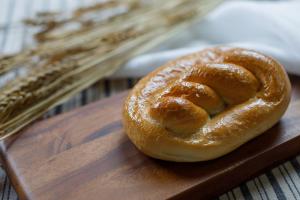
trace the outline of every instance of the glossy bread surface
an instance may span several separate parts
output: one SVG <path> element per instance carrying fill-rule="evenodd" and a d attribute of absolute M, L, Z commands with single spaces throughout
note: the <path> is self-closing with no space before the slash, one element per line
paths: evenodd
<path fill-rule="evenodd" d="M 165 160 L 189 162 L 214 159 L 231 151 L 260 134 L 275 124 L 283 114 L 287 107 L 290 99 L 290 82 L 282 66 L 272 58 L 251 50 L 227 47 L 216 47 L 208 49 L 171 61 L 144 77 L 132 90 L 124 104 L 123 117 L 124 126 L 127 134 L 132 141 L 141 151 L 150 156 Z"/>

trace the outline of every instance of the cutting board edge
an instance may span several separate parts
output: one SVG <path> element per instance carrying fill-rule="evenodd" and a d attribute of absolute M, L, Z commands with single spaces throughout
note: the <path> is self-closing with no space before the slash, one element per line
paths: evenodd
<path fill-rule="evenodd" d="M 17 172 L 17 170 L 13 170 L 14 167 L 10 164 L 9 159 L 6 155 L 3 150 L 3 144 L 2 142 L 0 146 L 1 152 L 0 150 L 1 162 L 2 166 L 7 174 L 7 176 L 10 181 L 10 182 L 17 193 L 19 199 L 31 199 L 29 194 L 26 193 L 26 185 L 22 183 L 22 182 L 18 176 L 15 172 Z"/>
<path fill-rule="evenodd" d="M 300 148 L 299 150 L 300 142 L 300 131 L 299 135 L 291 140 L 284 141 L 281 145 L 267 150 L 268 153 L 261 153 L 256 157 L 262 157 L 259 159 L 263 159 L 269 157 L 274 151 L 278 152 L 280 156 L 275 159 L 269 159 L 268 164 L 262 165 L 253 171 L 252 167 L 248 174 L 243 174 L 243 178 L 238 180 L 234 179 L 235 183 L 228 187 L 228 183 L 223 185 L 221 190 L 216 193 L 209 193 L 208 195 L 202 196 L 202 192 L 200 189 L 204 187 L 209 188 L 206 184 L 212 184 L 216 182 L 215 180 L 211 179 L 206 180 L 203 184 L 198 184 L 184 191 L 179 192 L 168 198 L 173 199 L 184 199 L 188 198 L 189 199 L 210 198 L 208 199 L 217 197 L 227 191 L 236 187 L 243 182 L 250 180 L 255 177 L 267 170 L 271 169 L 285 162 L 296 155 L 300 153 Z M 254 166 L 258 159 L 251 159 L 239 165 L 238 165 L 230 170 L 230 173 L 235 173 L 238 170 L 244 167 L 248 167 L 249 163 Z M 279 153 L 281 150 L 286 148 L 288 147 L 289 151 L 288 155 Z M 228 176 L 228 171 L 225 173 L 221 173 L 218 177 L 222 182 L 223 176 Z M 243 148 L 243 145 L 240 147 L 238 148 Z M 197 194 L 200 195 L 201 196 L 197 196 Z M 232 184 L 232 179 L 231 182 Z"/>
<path fill-rule="evenodd" d="M 27 193 L 26 190 L 26 185 L 19 179 L 17 173 L 16 175 L 17 170 L 12 169 L 15 168 L 9 163 L 13 163 L 14 162 L 9 162 L 9 158 L 5 152 L 10 145 L 14 141 L 19 137 L 19 134 L 21 134 L 30 128 L 33 128 L 50 120 L 54 120 L 58 118 L 63 118 L 66 116 L 78 113 L 82 110 L 85 110 L 92 107 L 102 105 L 100 104 L 105 104 L 112 99 L 118 99 L 120 98 L 125 99 L 125 98 L 128 94 L 130 90 L 126 90 L 112 96 L 106 97 L 104 98 L 80 107 L 76 108 L 66 112 L 49 118 L 45 120 L 38 120 L 31 123 L 30 124 L 19 131 L 14 135 L 11 136 L 0 142 L 0 164 L 4 169 L 7 174 L 7 176 L 16 191 L 18 195 L 19 199 L 25 199 L 23 200 L 31 199 L 31 194 Z"/>

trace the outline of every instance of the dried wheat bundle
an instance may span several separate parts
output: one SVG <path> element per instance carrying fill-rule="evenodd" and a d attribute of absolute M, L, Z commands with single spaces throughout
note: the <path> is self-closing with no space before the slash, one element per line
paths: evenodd
<path fill-rule="evenodd" d="M 25 69 L 23 74 L 0 88 L 0 139 L 3 139 L 15 133 L 54 106 L 61 103 L 76 93 L 89 86 L 98 80 L 115 72 L 121 64 L 131 57 L 151 48 L 185 27 L 195 19 L 201 17 L 217 5 L 221 0 L 170 0 L 166 1 L 154 0 L 145 2 L 141 0 L 114 1 L 112 0 L 75 10 L 71 16 L 65 17 L 58 13 L 39 13 L 37 18 L 24 20 L 27 24 L 40 27 L 41 31 L 34 35 L 39 43 L 34 48 L 26 49 L 14 55 L 0 57 L 0 74 L 4 75 L 10 71 L 19 68 Z"/>

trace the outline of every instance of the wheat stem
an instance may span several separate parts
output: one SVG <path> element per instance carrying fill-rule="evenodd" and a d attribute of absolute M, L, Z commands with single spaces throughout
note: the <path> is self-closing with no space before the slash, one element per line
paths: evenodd
<path fill-rule="evenodd" d="M 104 77 L 110 75 L 118 69 L 120 65 L 130 58 L 147 50 L 163 41 L 175 33 L 185 28 L 196 19 L 201 17 L 218 4 L 221 0 L 210 1 L 206 0 L 177 0 L 163 1 L 153 0 L 152 4 L 146 5 L 137 0 L 129 0 L 119 3 L 114 1 L 76 10 L 70 18 L 55 21 L 56 13 L 40 13 L 44 21 L 26 21 L 34 25 L 46 28 L 39 33 L 40 44 L 30 49 L 25 50 L 15 55 L 0 58 L 0 74 L 4 74 L 10 70 L 23 67 L 26 71 L 26 76 L 19 76 L 0 89 L 0 139 L 3 139 L 15 133 L 54 106 L 68 99 L 73 95 Z M 86 14 L 99 13 L 118 6 L 127 6 L 127 11 L 114 15 L 104 20 L 96 20 L 89 24 L 82 19 Z M 69 23 L 78 23 L 82 26 L 76 31 L 64 30 L 64 26 Z"/>

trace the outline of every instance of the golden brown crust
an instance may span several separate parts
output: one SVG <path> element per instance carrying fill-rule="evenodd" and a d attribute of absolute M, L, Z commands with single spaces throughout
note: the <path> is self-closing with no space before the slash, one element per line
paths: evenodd
<path fill-rule="evenodd" d="M 227 47 L 215 47 L 179 58 L 166 64 L 144 77 L 132 90 L 124 104 L 123 121 L 127 135 L 140 150 L 150 156 L 165 160 L 190 162 L 214 159 L 231 151 L 260 134 L 275 124 L 283 114 L 287 107 L 290 99 L 290 83 L 286 73 L 281 65 L 272 58 L 251 50 Z"/>

